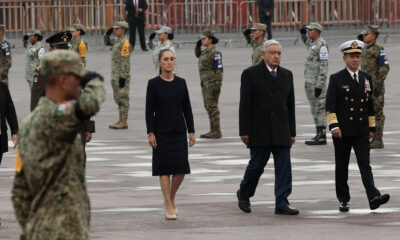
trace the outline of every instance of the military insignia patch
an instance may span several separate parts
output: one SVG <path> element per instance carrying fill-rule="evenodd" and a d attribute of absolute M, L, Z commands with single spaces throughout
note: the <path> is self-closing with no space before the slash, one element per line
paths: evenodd
<path fill-rule="evenodd" d="M 121 52 L 120 51 L 121 56 L 130 56 L 130 44 L 128 40 L 125 40 L 125 41 L 122 47 Z"/>
<path fill-rule="evenodd" d="M 370 91 L 371 91 L 370 83 L 369 80 L 365 79 L 365 90 Z"/>
<path fill-rule="evenodd" d="M 8 56 L 11 55 L 10 45 L 6 42 L 4 42 L 3 44 L 2 42 L 1 49 L 2 47 L 2 51 L 4 55 L 4 56 Z"/>
<path fill-rule="evenodd" d="M 72 112 L 72 107 L 70 103 L 68 102 L 64 102 L 58 106 L 57 111 L 57 115 L 70 115 Z"/>
<path fill-rule="evenodd" d="M 326 46 L 322 46 L 320 49 L 319 58 L 319 60 L 323 61 L 324 60 L 328 60 L 328 54 L 329 56 L 328 50 Z"/>
<path fill-rule="evenodd" d="M 381 66 L 389 64 L 389 62 L 386 56 L 386 53 L 384 49 L 381 49 L 379 52 L 378 60 L 378 64 Z"/>
<path fill-rule="evenodd" d="M 87 53 L 87 48 L 85 43 L 83 42 L 85 41 L 81 41 L 78 48 L 80 57 L 86 57 Z"/>
<path fill-rule="evenodd" d="M 19 172 L 17 173 L 21 172 L 22 168 L 22 161 L 18 148 L 16 151 L 16 155 L 15 168 L 16 172 Z"/>
<path fill-rule="evenodd" d="M 222 57 L 221 53 L 218 53 L 214 54 L 214 63 L 213 61 L 214 68 L 215 70 L 220 69 L 224 68 L 223 67 L 222 62 Z"/>

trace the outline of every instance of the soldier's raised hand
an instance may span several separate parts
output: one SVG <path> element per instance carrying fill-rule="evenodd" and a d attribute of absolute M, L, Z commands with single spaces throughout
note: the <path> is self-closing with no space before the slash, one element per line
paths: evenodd
<path fill-rule="evenodd" d="M 153 40 L 155 37 L 156 33 L 154 32 L 150 34 L 149 39 L 149 40 Z"/>
<path fill-rule="evenodd" d="M 202 39 L 198 40 L 196 44 L 196 48 L 201 48 L 202 42 L 201 44 L 201 40 Z"/>
<path fill-rule="evenodd" d="M 317 98 L 321 95 L 322 89 L 320 88 L 315 88 L 315 97 Z"/>
<path fill-rule="evenodd" d="M 109 28 L 106 32 L 106 35 L 111 35 L 113 32 L 113 27 Z"/>
<path fill-rule="evenodd" d="M 81 78 L 80 82 L 82 89 L 86 86 L 88 82 L 96 78 L 97 78 L 102 81 L 104 81 L 104 80 L 103 76 L 96 72 L 92 71 L 88 71 L 86 75 L 85 76 Z"/>
<path fill-rule="evenodd" d="M 307 33 L 307 29 L 305 27 L 301 27 L 303 28 L 300 28 L 300 33 L 304 35 L 305 34 Z"/>
<path fill-rule="evenodd" d="M 251 30 L 250 29 L 247 29 L 242 33 L 246 36 L 251 34 Z"/>

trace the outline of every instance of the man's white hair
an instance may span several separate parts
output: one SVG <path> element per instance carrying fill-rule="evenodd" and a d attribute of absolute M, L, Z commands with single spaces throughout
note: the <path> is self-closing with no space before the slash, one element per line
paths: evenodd
<path fill-rule="evenodd" d="M 282 46 L 281 45 L 277 40 L 271 39 L 272 40 L 267 40 L 263 45 L 263 49 L 264 51 L 269 47 L 267 46 L 274 45 L 278 45 L 282 50 Z"/>

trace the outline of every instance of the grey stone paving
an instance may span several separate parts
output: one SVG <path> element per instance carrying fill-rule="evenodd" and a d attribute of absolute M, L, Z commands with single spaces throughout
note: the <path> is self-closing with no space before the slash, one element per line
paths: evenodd
<path fill-rule="evenodd" d="M 282 66 L 292 70 L 295 78 L 297 128 L 298 136 L 292 151 L 293 181 L 293 192 L 290 198 L 291 204 L 301 210 L 300 216 L 274 216 L 273 173 L 273 159 L 268 163 L 254 198 L 252 198 L 253 212 L 247 215 L 238 209 L 235 194 L 249 158 L 249 153 L 238 138 L 238 110 L 240 74 L 250 64 L 251 50 L 245 46 L 241 38 L 236 38 L 233 46 L 221 47 L 224 65 L 224 79 L 220 102 L 223 140 L 200 140 L 190 151 L 191 174 L 187 176 L 177 198 L 179 213 L 177 221 L 165 221 L 163 213 L 163 202 L 157 178 L 151 176 L 151 150 L 147 143 L 144 118 L 144 103 L 147 80 L 155 75 L 150 53 L 135 51 L 132 58 L 132 100 L 128 130 L 118 131 L 108 129 L 108 125 L 116 120 L 116 107 L 113 101 L 110 83 L 110 52 L 99 45 L 89 52 L 88 69 L 99 71 L 106 77 L 107 99 L 96 119 L 97 129 L 92 142 L 88 146 L 87 182 L 92 206 L 92 239 L 304 239 L 398 239 L 400 220 L 400 156 L 398 119 L 400 115 L 400 84 L 398 80 L 400 61 L 400 41 L 394 37 L 386 46 L 391 67 L 387 82 L 386 104 L 385 149 L 371 151 L 372 166 L 377 187 L 383 192 L 390 193 L 392 197 L 389 203 L 377 211 L 370 211 L 354 156 L 351 160 L 349 182 L 352 196 L 350 213 L 344 214 L 338 213 L 334 187 L 334 161 L 332 141 L 321 147 L 305 146 L 304 141 L 314 135 L 312 119 L 304 91 L 303 64 L 305 50 L 301 44 L 294 45 L 282 35 L 283 45 Z M 178 74 L 187 80 L 195 118 L 196 136 L 207 130 L 208 122 L 201 96 L 197 64 L 191 45 L 185 44 L 177 50 L 178 64 Z M 3 163 L 0 168 L 0 239 L 16 239 L 20 230 L 14 216 L 10 199 L 15 151 L 12 150 L 3 157 Z M 22 50 L 16 49 L 13 56 L 13 65 L 10 75 L 11 82 L 10 86 L 20 122 L 28 114 L 29 104 L 28 86 L 24 79 L 24 56 Z M 330 74 L 344 67 L 337 47 L 342 39 L 337 36 L 330 35 Z"/>

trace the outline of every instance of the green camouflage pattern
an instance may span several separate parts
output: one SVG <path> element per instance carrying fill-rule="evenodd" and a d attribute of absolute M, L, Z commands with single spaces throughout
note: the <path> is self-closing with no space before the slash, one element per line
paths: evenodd
<path fill-rule="evenodd" d="M 373 95 L 374 105 L 375 118 L 376 122 L 376 130 L 375 135 L 373 141 L 378 140 L 382 140 L 385 117 L 383 112 L 384 104 L 385 82 L 386 77 L 390 69 L 389 63 L 386 56 L 387 55 L 381 56 L 383 61 L 379 65 L 379 57 L 382 51 L 384 52 L 384 48 L 376 42 L 375 43 L 365 48 L 362 53 L 361 70 L 369 74 L 372 78 Z"/>
<path fill-rule="evenodd" d="M 22 170 L 16 172 L 12 190 L 12 201 L 16 217 L 22 229 L 21 239 L 76 239 L 85 240 L 90 238 L 90 206 L 85 177 L 85 157 L 79 133 L 83 126 L 83 121 L 76 116 L 76 108 L 79 104 L 81 112 L 87 117 L 92 116 L 98 112 L 101 104 L 105 99 L 105 91 L 102 81 L 96 78 L 88 83 L 83 94 L 76 100 L 61 103 L 57 103 L 46 97 L 41 98 L 37 107 L 23 122 L 18 134 L 18 149 L 22 162 Z"/>
<path fill-rule="evenodd" d="M 326 113 L 325 108 L 325 103 L 327 83 L 328 67 L 328 58 L 320 59 L 321 47 L 325 46 L 328 51 L 328 46 L 325 40 L 321 38 L 313 42 L 306 34 L 302 34 L 301 37 L 303 41 L 306 46 L 306 56 L 304 69 L 305 89 L 306 94 L 309 102 L 315 126 L 323 127 L 327 125 Z M 319 97 L 315 97 L 315 88 L 321 89 L 321 93 Z"/>
<path fill-rule="evenodd" d="M 79 46 L 81 43 L 82 41 L 85 44 L 87 49 L 88 49 L 88 46 L 87 41 L 86 43 L 83 39 L 77 40 L 76 40 L 72 38 L 70 41 L 71 48 L 69 49 L 79 54 Z M 86 62 L 86 57 L 80 57 L 81 61 L 80 62 L 83 67 L 86 67 L 87 61 Z"/>
<path fill-rule="evenodd" d="M 39 66 L 40 64 L 40 60 L 43 56 L 45 54 L 45 50 L 43 44 L 39 41 L 34 44 L 29 43 L 26 48 L 25 55 L 26 62 L 25 75 L 26 80 L 30 88 L 31 91 L 32 89 L 33 82 L 34 80 L 35 72 Z"/>
<path fill-rule="evenodd" d="M 6 38 L 2 37 L 0 39 L 0 48 L 1 46 L 0 55 L 0 81 L 3 82 L 8 85 L 8 74 L 10 67 L 11 69 L 12 61 L 11 50 L 11 46 L 9 42 Z"/>
<path fill-rule="evenodd" d="M 257 43 L 256 40 L 252 39 L 250 42 L 250 44 L 253 48 L 252 61 L 252 65 L 256 65 L 257 64 L 263 60 L 262 52 L 263 48 L 263 44 L 264 44 L 266 40 L 264 38 L 263 41 L 261 43 Z"/>
<path fill-rule="evenodd" d="M 80 62 L 80 58 L 78 54 L 72 51 L 68 50 L 58 50 L 47 53 L 41 60 L 40 63 L 40 77 L 46 78 L 47 76 L 65 74 L 71 73 L 76 75 L 82 77 L 86 74 L 86 70 L 82 68 Z"/>
<path fill-rule="evenodd" d="M 220 119 L 220 112 L 218 108 L 218 101 L 221 89 L 223 77 L 223 69 L 214 70 L 214 58 L 215 54 L 221 54 L 217 48 L 214 46 L 211 48 L 202 50 L 199 57 L 198 62 L 201 83 L 202 93 L 205 108 L 209 116 L 210 122 L 216 121 Z"/>
<path fill-rule="evenodd" d="M 129 40 L 125 37 L 118 39 L 111 39 L 109 35 L 104 35 L 104 41 L 105 45 L 112 46 L 112 57 L 111 62 L 112 60 L 111 69 L 112 67 L 111 76 L 111 83 L 113 90 L 114 99 L 118 107 L 120 112 L 128 112 L 129 108 L 129 102 L 130 80 L 130 56 L 121 56 L 121 51 L 124 43 Z M 125 86 L 123 88 L 119 88 L 119 79 L 122 78 L 126 80 Z"/>

